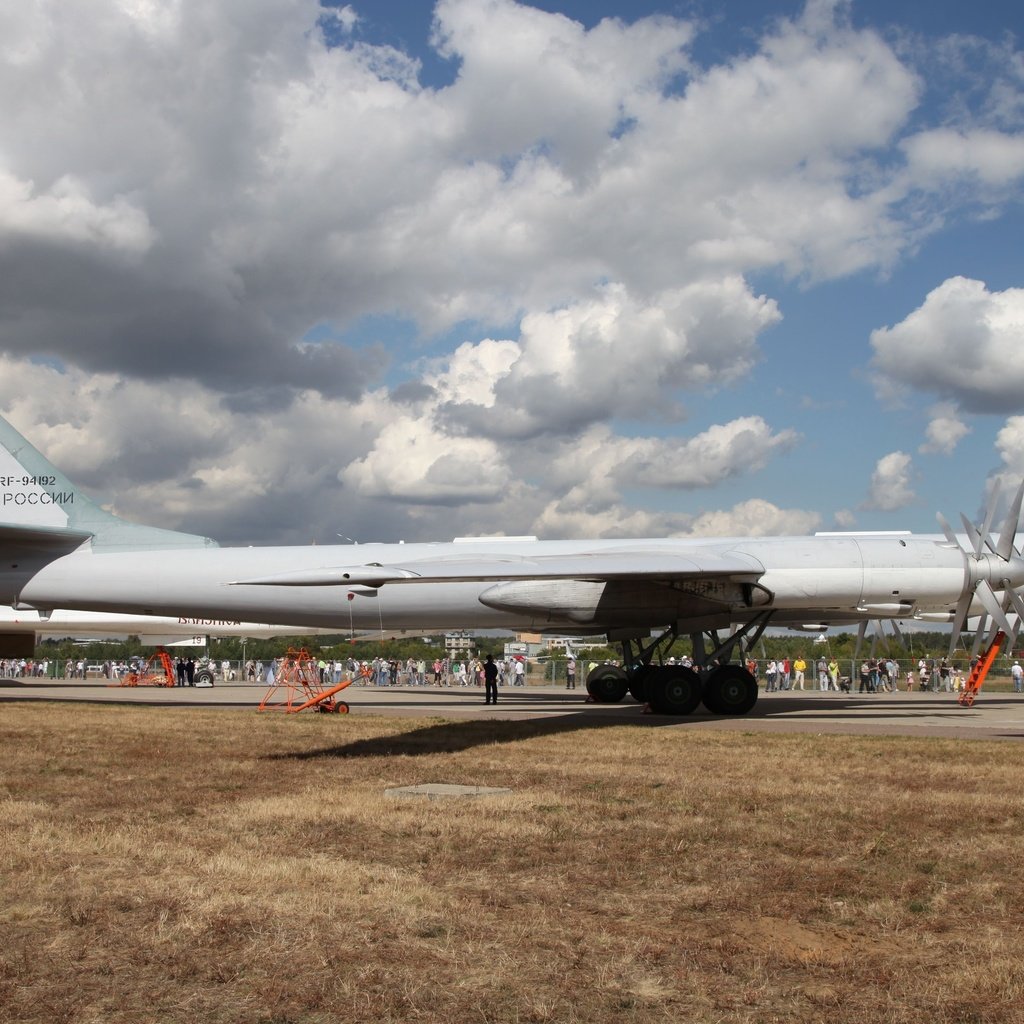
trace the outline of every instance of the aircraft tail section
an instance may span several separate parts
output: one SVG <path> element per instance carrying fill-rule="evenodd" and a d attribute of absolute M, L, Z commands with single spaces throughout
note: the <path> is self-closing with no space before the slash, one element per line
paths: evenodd
<path fill-rule="evenodd" d="M 205 537 L 133 524 L 101 508 L 54 466 L 4 419 L 0 416 L 0 551 L 32 551 L 39 557 L 59 557 L 89 540 L 96 550 L 144 550 L 178 548 L 215 547 L 217 543 Z"/>

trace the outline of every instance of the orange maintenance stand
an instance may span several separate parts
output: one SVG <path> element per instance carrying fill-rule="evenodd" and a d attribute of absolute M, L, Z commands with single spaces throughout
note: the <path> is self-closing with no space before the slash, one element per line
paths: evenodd
<path fill-rule="evenodd" d="M 350 685 L 351 679 L 327 688 L 321 680 L 317 663 L 305 649 L 297 650 L 289 648 L 276 675 L 258 707 L 259 711 L 278 710 L 290 713 L 311 709 L 326 713 L 349 713 L 348 703 L 336 699 L 335 695 Z"/>
<path fill-rule="evenodd" d="M 132 687 L 143 686 L 160 686 L 171 687 L 175 686 L 175 670 L 170 658 L 166 651 L 163 647 L 159 647 L 155 653 L 148 658 L 144 667 L 139 670 L 129 672 L 119 680 L 108 684 L 108 686 Z M 152 669 L 155 661 L 159 661 L 162 671 L 162 675 Z"/>

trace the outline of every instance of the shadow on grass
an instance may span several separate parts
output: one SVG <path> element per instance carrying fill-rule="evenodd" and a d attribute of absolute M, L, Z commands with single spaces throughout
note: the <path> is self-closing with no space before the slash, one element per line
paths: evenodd
<path fill-rule="evenodd" d="M 400 734 L 360 740 L 320 749 L 270 755 L 267 760 L 312 760 L 324 758 L 363 758 L 401 756 L 420 756 L 441 753 L 455 753 L 476 747 L 499 743 L 509 743 L 580 730 L 594 731 L 630 724 L 661 726 L 677 724 L 680 720 L 653 716 L 641 722 L 625 723 L 620 720 L 604 720 L 584 714 L 571 714 L 556 718 L 519 720 L 493 719 L 479 719 L 440 722 L 420 727 Z"/>

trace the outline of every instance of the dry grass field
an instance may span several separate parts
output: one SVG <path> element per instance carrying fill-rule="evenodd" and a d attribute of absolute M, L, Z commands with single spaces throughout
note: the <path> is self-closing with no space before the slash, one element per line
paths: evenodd
<path fill-rule="evenodd" d="M 0 706 L 0 1020 L 7 1022 L 293 1022 L 806 1022 L 1007 1022 L 1024 1020 L 1024 767 L 1018 743 L 700 732 L 645 726 L 566 728 L 549 722 L 435 720 L 25 703 Z M 387 798 L 384 788 L 424 781 L 512 787 L 511 796 L 435 801 Z"/>

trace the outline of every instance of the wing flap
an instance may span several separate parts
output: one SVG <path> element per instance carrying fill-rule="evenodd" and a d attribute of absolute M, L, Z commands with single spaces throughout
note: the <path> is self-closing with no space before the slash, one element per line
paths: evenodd
<path fill-rule="evenodd" d="M 672 581 L 716 577 L 723 577 L 753 582 L 766 570 L 758 560 L 744 554 L 691 551 L 686 554 L 652 549 L 528 556 L 497 554 L 482 554 L 474 556 L 439 556 L 435 559 L 420 559 L 393 566 L 378 566 L 376 579 L 380 585 L 412 585 L 425 582 L 472 582 L 570 579 L 599 581 L 622 580 L 647 580 Z M 358 582 L 369 582 L 372 570 L 366 566 L 364 578 Z M 390 579 L 384 579 L 388 571 L 392 574 Z"/>
<path fill-rule="evenodd" d="M 692 552 L 685 555 L 675 552 L 644 549 L 639 550 L 532 556 L 504 554 L 451 554 L 394 565 L 372 563 L 360 566 L 327 566 L 232 581 L 229 586 L 276 586 L 297 587 L 362 586 L 375 587 L 434 582 L 476 582 L 567 579 L 601 581 L 624 580 L 672 581 L 695 579 L 722 578 L 753 582 L 765 571 L 763 565 L 752 557 L 737 553 Z"/>

